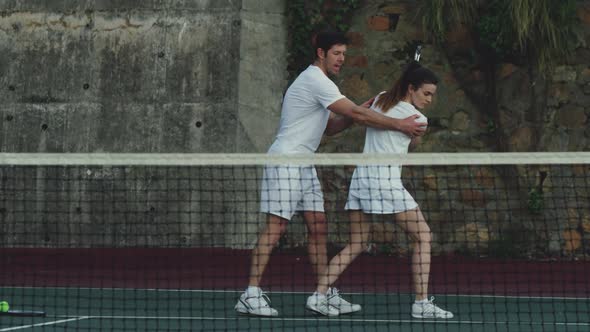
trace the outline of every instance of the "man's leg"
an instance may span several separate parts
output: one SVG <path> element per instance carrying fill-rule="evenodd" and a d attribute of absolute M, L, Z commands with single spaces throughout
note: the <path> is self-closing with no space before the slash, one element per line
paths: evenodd
<path fill-rule="evenodd" d="M 266 227 L 259 236 L 257 245 L 253 250 L 251 256 L 251 264 L 249 282 L 249 286 L 258 287 L 261 279 L 269 260 L 272 251 L 278 242 L 281 236 L 286 229 L 287 224 L 287 220 L 272 214 L 268 214 Z"/>
<path fill-rule="evenodd" d="M 259 285 L 273 249 L 286 229 L 287 220 L 268 213 L 267 223 L 266 227 L 259 236 L 257 245 L 253 250 L 251 256 L 251 263 L 249 285 L 245 292 L 241 295 L 234 309 L 241 313 L 259 316 L 278 316 L 278 312 L 271 307 L 269 298 L 263 292 Z"/>
<path fill-rule="evenodd" d="M 327 265 L 327 250 L 326 246 L 327 240 L 327 225 L 325 213 L 316 211 L 304 211 L 304 218 L 307 224 L 308 234 L 308 252 L 310 261 L 313 269 L 318 279 L 325 273 Z M 327 316 L 337 316 L 339 313 L 337 308 L 330 306 L 326 294 L 319 294 L 316 292 L 307 299 L 306 308 L 314 312 Z"/>

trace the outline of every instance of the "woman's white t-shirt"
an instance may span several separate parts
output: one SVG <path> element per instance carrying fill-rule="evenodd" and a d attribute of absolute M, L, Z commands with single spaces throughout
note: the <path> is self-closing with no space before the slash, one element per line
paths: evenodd
<path fill-rule="evenodd" d="M 369 166 L 361 165 L 355 169 L 350 185 L 347 209 L 361 209 L 367 213 L 395 213 L 415 208 L 417 204 L 405 189 L 401 179 L 401 165 L 373 165 Z M 401 154 L 407 154 L 411 138 L 402 132 L 372 128 L 367 128 L 363 153 L 370 154 L 382 153 Z M 380 112 L 386 116 L 398 119 L 403 119 L 413 115 L 420 115 L 416 122 L 427 122 L 427 118 L 411 104 L 403 101 L 400 102 L 385 112 L 375 105 L 378 100 L 378 96 L 371 107 L 373 111 Z M 353 204 L 352 200 L 358 202 Z"/>

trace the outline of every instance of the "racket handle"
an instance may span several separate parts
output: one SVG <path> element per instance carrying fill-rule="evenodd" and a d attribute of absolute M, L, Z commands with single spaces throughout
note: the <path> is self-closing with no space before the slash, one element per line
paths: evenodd
<path fill-rule="evenodd" d="M 420 45 L 417 45 L 414 56 L 414 60 L 417 62 L 421 61 L 420 60 L 421 55 L 422 45 L 418 44 Z"/>
<path fill-rule="evenodd" d="M 32 317 L 45 317 L 46 313 L 44 311 L 40 311 L 20 310 L 10 310 L 6 312 L 0 312 L 0 316 L 13 316 Z"/>

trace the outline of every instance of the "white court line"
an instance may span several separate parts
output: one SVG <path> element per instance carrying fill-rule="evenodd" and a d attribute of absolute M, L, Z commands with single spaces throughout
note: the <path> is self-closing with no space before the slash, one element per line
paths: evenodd
<path fill-rule="evenodd" d="M 416 324 L 421 324 L 425 323 L 434 324 L 473 325 L 477 324 L 482 325 L 522 325 L 545 326 L 590 327 L 590 322 L 539 322 L 529 321 L 525 322 L 511 321 L 486 321 L 478 320 L 474 321 L 466 320 L 438 320 L 384 319 L 360 319 L 339 317 L 335 318 L 302 318 L 292 317 L 272 318 L 256 317 L 256 319 L 272 321 L 298 322 L 307 321 L 327 321 L 362 324 L 371 323 L 393 324 L 397 323 Z M 51 325 L 73 321 L 87 319 L 116 319 L 145 320 L 149 319 L 156 320 L 180 320 L 235 321 L 243 319 L 250 319 L 246 316 L 226 317 L 203 317 L 181 316 L 174 317 L 156 316 L 87 316 L 70 318 L 72 316 L 56 315 L 55 318 L 68 318 L 63 320 L 0 330 L 0 331 L 9 331 L 47 325 Z M 238 294 L 242 292 L 241 290 L 217 290 L 195 289 L 162 289 L 144 288 L 140 289 L 126 288 L 56 287 L 3 287 L 1 288 L 36 289 L 80 290 L 103 291 L 135 291 L 189 293 L 221 293 Z M 440 294 L 449 297 L 465 297 L 498 298 L 527 299 L 564 300 L 581 300 L 586 301 L 590 299 L 586 298 L 556 297 L 536 297 L 518 296 L 482 295 Z M 269 292 L 269 294 L 305 294 L 308 292 L 297 292 L 293 291 L 287 292 L 277 291 L 279 292 Z M 386 295 L 391 293 L 347 293 L 345 294 L 366 295 Z M 409 293 L 392 293 L 398 295 L 411 295 Z"/>
<path fill-rule="evenodd" d="M 441 293 L 437 294 L 433 294 L 434 296 L 453 297 L 467 297 L 496 298 L 519 299 L 535 299 L 558 300 L 590 300 L 590 298 L 576 297 L 563 297 L 541 296 L 526 296 L 500 295 L 456 294 L 448 294 Z M 136 289 L 138 290 L 162 292 L 184 292 L 207 293 L 227 293 L 240 294 L 245 290 L 206 290 L 190 289 L 186 290 L 162 289 Z M 365 295 L 369 296 L 376 295 L 401 295 L 414 296 L 410 293 L 387 293 L 365 292 L 341 292 L 341 294 L 350 295 Z M 265 294 L 308 294 L 311 292 L 291 291 L 270 291 Z M 123 291 L 126 288 L 122 288 Z"/>
<path fill-rule="evenodd" d="M 476 324 L 497 325 L 525 325 L 544 326 L 548 325 L 571 326 L 590 326 L 590 323 L 566 322 L 527 322 L 495 321 L 489 321 L 449 320 L 399 319 L 372 319 L 334 318 L 276 318 L 254 317 L 256 319 L 266 321 L 316 321 L 356 323 L 406 323 L 421 324 L 428 323 L 437 324 L 472 325 Z M 144 320 L 197 320 L 220 321 L 218 320 L 228 321 L 232 320 L 235 321 L 252 318 L 247 316 L 225 317 L 206 317 L 174 316 L 170 317 L 162 316 L 141 316 L 108 315 L 104 316 L 88 316 L 83 318 L 92 319 L 121 319 Z"/>
<path fill-rule="evenodd" d="M 44 326 L 55 325 L 69 322 L 82 320 L 91 318 L 88 316 L 81 316 L 83 317 L 78 317 L 67 319 L 60 320 L 35 324 L 26 325 L 20 326 L 1 329 L 0 330 L 1 331 L 9 331 L 20 330 L 38 327 Z"/>
<path fill-rule="evenodd" d="M 154 292 L 197 293 L 224 293 L 241 294 L 244 290 L 218 290 L 196 289 L 166 289 L 144 288 L 108 288 L 86 287 L 22 287 L 0 287 L 3 289 L 53 289 L 66 290 L 70 289 L 75 290 L 117 291 L 150 291 Z M 477 298 L 495 298 L 518 299 L 526 299 L 563 300 L 572 300 L 585 301 L 590 300 L 590 298 L 584 297 L 564 297 L 542 296 L 517 296 L 513 295 L 465 294 L 448 294 L 440 293 L 438 294 L 432 294 L 435 296 Z M 407 293 L 386 293 L 364 292 L 345 292 L 340 293 L 347 295 L 406 295 L 410 296 L 413 294 Z M 310 292 L 294 291 L 270 291 L 264 293 L 271 294 L 307 294 Z"/>

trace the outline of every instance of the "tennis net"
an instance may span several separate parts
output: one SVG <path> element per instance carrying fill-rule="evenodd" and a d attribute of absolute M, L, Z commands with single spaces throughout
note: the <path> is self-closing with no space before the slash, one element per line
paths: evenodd
<path fill-rule="evenodd" d="M 590 329 L 590 153 L 479 153 L 384 155 L 338 154 L 294 155 L 228 154 L 0 154 L 0 299 L 9 302 L 11 310 L 0 314 L 0 331 L 29 326 L 52 330 L 141 331 L 313 329 L 354 330 L 403 330 L 536 331 Z M 330 286 L 340 288 L 342 298 L 362 306 L 360 311 L 328 318 L 306 309 L 306 302 L 317 286 L 317 256 L 308 255 L 309 243 L 322 237 L 322 229 L 311 231 L 321 219 L 296 213 L 299 188 L 303 188 L 304 209 L 324 208 L 327 221 L 327 257 L 332 258 L 350 243 L 353 212 L 361 208 L 369 213 L 360 215 L 367 230 L 359 255 Z M 278 316 L 258 317 L 235 312 L 245 288 L 250 284 L 251 254 L 268 219 L 262 209 L 289 219 L 286 233 L 279 237 L 260 282 Z M 453 317 L 413 317 L 417 291 L 416 266 L 421 266 L 420 278 L 429 277 L 424 294 L 440 307 L 453 313 Z M 419 221 L 414 208 L 419 207 L 427 228 L 411 233 Z M 315 169 L 323 199 L 313 190 Z M 428 256 L 415 256 L 419 248 L 427 248 Z M 383 181 L 397 185 L 383 189 Z"/>

